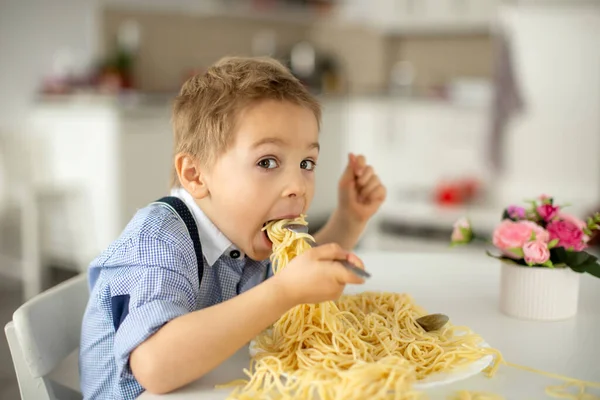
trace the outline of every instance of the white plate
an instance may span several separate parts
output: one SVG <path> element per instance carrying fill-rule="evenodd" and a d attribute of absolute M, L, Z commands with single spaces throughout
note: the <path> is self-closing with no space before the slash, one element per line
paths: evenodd
<path fill-rule="evenodd" d="M 494 355 L 486 355 L 478 360 L 452 371 L 446 372 L 440 372 L 430 375 L 414 384 L 413 387 L 416 390 L 422 390 L 445 385 L 469 378 L 481 372 L 492 363 L 494 359 Z M 254 357 L 260 350 L 256 348 L 256 343 L 254 340 L 250 342 L 249 349 L 249 353 L 251 357 Z M 486 342 L 482 342 L 479 347 L 490 347 Z"/>

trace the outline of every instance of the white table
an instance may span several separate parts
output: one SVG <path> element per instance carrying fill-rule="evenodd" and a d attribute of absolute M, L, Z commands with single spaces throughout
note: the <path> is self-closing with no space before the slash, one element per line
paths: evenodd
<path fill-rule="evenodd" d="M 577 316 L 569 320 L 557 322 L 536 322 L 513 319 L 501 314 L 498 307 L 499 280 L 500 264 L 484 255 L 465 254 L 457 250 L 443 254 L 365 253 L 360 255 L 373 277 L 364 285 L 347 288 L 349 293 L 367 290 L 392 291 L 410 293 L 416 301 L 430 312 L 441 312 L 449 315 L 453 324 L 468 326 L 481 335 L 491 346 L 499 349 L 507 361 L 588 381 L 600 382 L 600 346 L 598 342 L 600 327 L 600 280 L 586 274 L 581 276 L 580 310 Z M 508 399 L 548 399 L 544 391 L 546 386 L 561 384 L 562 382 L 502 365 L 493 379 L 480 375 L 427 392 L 431 399 L 443 399 L 448 394 L 458 389 L 483 390 L 504 395 Z M 183 400 L 224 399 L 230 391 L 214 390 L 215 385 L 243 377 L 242 369 L 248 367 L 250 361 L 246 346 L 218 368 L 201 379 L 173 393 L 160 396 L 144 393 L 139 398 L 144 400 L 159 399 Z M 589 390 L 593 393 L 600 395 L 600 390 Z"/>

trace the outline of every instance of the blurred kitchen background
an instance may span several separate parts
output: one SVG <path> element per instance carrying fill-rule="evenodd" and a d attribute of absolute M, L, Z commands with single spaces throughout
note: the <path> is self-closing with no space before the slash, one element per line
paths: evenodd
<path fill-rule="evenodd" d="M 170 102 L 184 81 L 225 55 L 269 55 L 280 59 L 319 97 L 324 107 L 321 156 L 317 176 L 317 193 L 308 218 L 314 229 L 324 222 L 336 204 L 336 185 L 349 151 L 364 153 L 388 187 L 389 198 L 363 238 L 360 248 L 405 251 L 482 251 L 478 248 L 448 250 L 448 241 L 453 221 L 467 214 L 482 234 L 490 233 L 506 205 L 546 193 L 572 204 L 572 212 L 582 217 L 600 208 L 600 41 L 600 1 L 531 0 L 0 0 L 0 286 L 1 322 L 7 322 L 20 302 L 87 267 L 91 259 L 117 236 L 137 209 L 168 193 L 171 152 Z M 0 399 L 17 393 L 7 349 L 1 346 Z"/>

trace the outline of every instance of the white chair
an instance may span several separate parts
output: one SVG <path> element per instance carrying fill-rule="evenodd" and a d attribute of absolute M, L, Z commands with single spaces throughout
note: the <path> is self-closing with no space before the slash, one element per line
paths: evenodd
<path fill-rule="evenodd" d="M 89 247 L 90 240 L 81 240 L 95 234 L 88 207 L 90 202 L 80 185 L 50 184 L 42 184 L 33 180 L 34 170 L 51 167 L 39 163 L 39 157 L 33 157 L 42 152 L 33 150 L 44 145 L 23 132 L 20 136 L 8 133 L 0 133 L 0 273 L 22 280 L 24 301 L 31 299 L 50 286 L 49 265 L 59 265 L 74 272 L 85 271 L 90 262 L 99 251 Z"/>
<path fill-rule="evenodd" d="M 13 320 L 6 325 L 5 330 L 17 377 L 22 400 L 36 400 L 81 399 L 82 395 L 79 389 L 78 353 L 82 320 L 89 295 L 87 280 L 87 273 L 82 273 L 36 296 L 19 307 L 13 314 Z"/>

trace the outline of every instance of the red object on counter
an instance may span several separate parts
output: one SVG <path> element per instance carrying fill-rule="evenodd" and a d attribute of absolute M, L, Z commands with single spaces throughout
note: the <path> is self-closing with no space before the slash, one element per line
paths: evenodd
<path fill-rule="evenodd" d="M 438 205 L 451 206 L 459 205 L 467 203 L 473 200 L 478 195 L 479 189 L 479 182 L 475 179 L 468 178 L 470 179 L 465 179 L 449 182 L 440 183 L 434 190 L 435 201 Z"/>
<path fill-rule="evenodd" d="M 462 204 L 464 200 L 462 191 L 456 185 L 448 184 L 444 184 L 437 187 L 435 191 L 435 200 L 437 204 L 442 205 L 457 205 Z"/>

